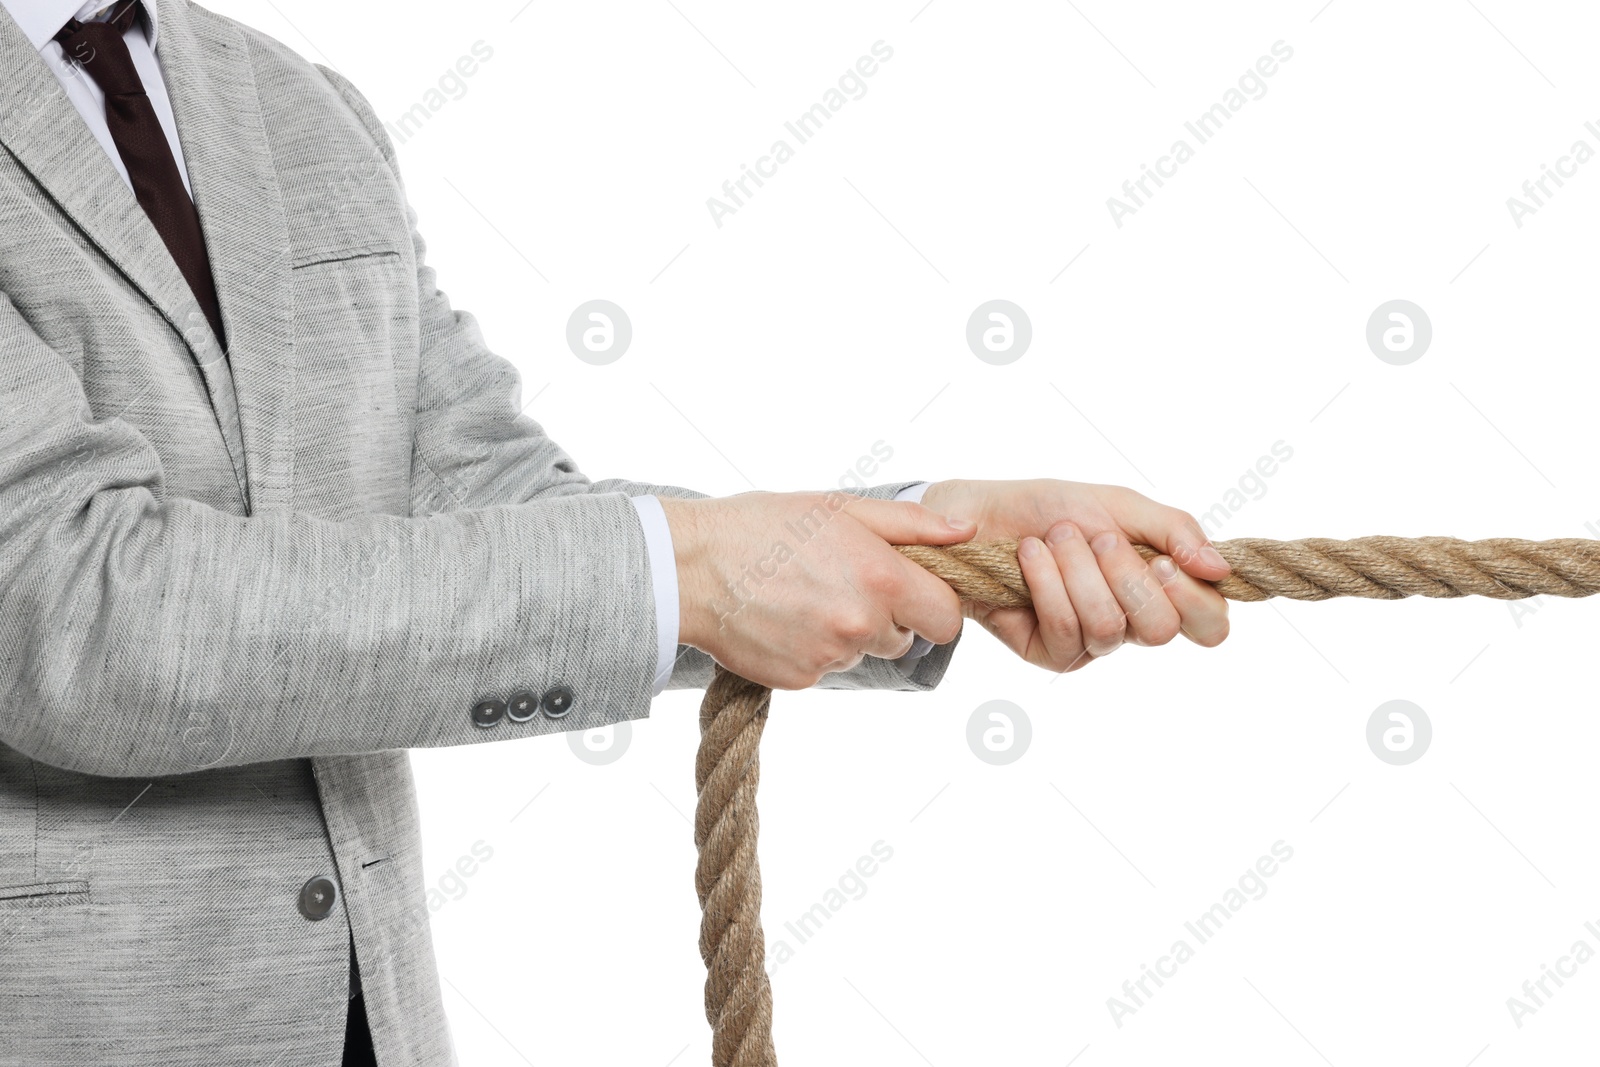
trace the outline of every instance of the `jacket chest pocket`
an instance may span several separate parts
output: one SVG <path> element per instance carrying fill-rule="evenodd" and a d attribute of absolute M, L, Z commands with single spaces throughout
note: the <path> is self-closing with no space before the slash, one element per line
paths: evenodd
<path fill-rule="evenodd" d="M 370 512 L 407 513 L 418 343 L 415 275 L 410 254 L 389 249 L 358 246 L 306 255 L 294 262 L 296 381 L 295 426 L 295 507 L 333 518 Z"/>

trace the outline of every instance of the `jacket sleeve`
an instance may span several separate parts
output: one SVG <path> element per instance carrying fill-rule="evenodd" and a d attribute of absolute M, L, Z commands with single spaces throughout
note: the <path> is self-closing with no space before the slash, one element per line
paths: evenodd
<path fill-rule="evenodd" d="M 465 743 L 598 726 L 647 714 L 656 654 L 643 533 L 623 492 L 547 493 L 522 502 L 462 508 L 409 518 L 377 515 L 340 523 L 292 512 L 236 517 L 169 493 L 157 451 L 123 419 L 95 420 L 74 369 L 0 296 L 0 741 L 48 764 L 97 775 L 150 776 L 257 761 Z M 558 688 L 573 693 L 568 714 L 479 727 L 469 713 L 480 701 Z"/>
<path fill-rule="evenodd" d="M 426 246 L 417 229 L 415 213 L 408 208 L 418 273 L 421 351 L 412 499 L 414 514 L 431 514 L 544 499 L 608 493 L 690 497 L 706 495 L 686 488 L 618 479 L 591 481 L 568 454 L 523 409 L 520 379 L 513 365 L 488 350 L 472 314 L 452 308 L 426 259 Z M 900 662 L 869 658 L 853 669 L 825 677 L 821 688 L 928 690 L 941 679 L 957 641 L 953 641 L 917 659 Z M 392 140 L 363 95 L 345 78 L 327 67 L 318 67 L 366 129 L 376 151 L 404 189 Z M 703 688 L 711 679 L 714 660 L 699 650 L 680 644 L 668 688 Z M 914 481 L 847 490 L 861 495 L 889 500 Z M 650 586 L 648 568 L 639 569 L 641 594 L 648 598 Z"/>

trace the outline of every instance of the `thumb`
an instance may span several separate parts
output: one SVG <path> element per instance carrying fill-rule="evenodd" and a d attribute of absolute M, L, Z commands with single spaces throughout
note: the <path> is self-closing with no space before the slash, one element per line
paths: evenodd
<path fill-rule="evenodd" d="M 847 511 L 871 531 L 892 545 L 946 545 L 970 540 L 976 532 L 976 524 L 968 520 L 946 517 L 920 504 L 909 501 L 889 501 L 866 498 L 860 498 L 847 505 Z"/>

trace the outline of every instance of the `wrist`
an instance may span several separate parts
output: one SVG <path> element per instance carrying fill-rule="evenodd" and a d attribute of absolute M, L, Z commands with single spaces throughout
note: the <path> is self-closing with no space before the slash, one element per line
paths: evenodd
<path fill-rule="evenodd" d="M 975 521 L 979 518 L 974 514 L 967 482 L 960 479 L 951 479 L 929 483 L 923 494 L 921 501 L 922 505 L 942 515 Z"/>
<path fill-rule="evenodd" d="M 706 541 L 706 534 L 711 525 L 705 521 L 705 511 L 712 503 L 708 500 L 663 497 L 661 501 L 671 533 L 678 583 L 679 642 L 705 651 L 708 636 L 715 624 L 711 617 L 708 574 L 710 555 Z"/>

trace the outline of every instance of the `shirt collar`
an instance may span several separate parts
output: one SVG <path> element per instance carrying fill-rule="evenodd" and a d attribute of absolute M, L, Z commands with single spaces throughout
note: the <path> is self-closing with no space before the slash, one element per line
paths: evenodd
<path fill-rule="evenodd" d="M 70 18 L 84 19 L 108 7 L 115 0 L 4 0 L 0 0 L 0 7 L 4 7 L 35 48 L 43 49 Z M 157 37 L 157 6 L 153 0 L 147 0 L 141 5 L 145 31 L 151 47 L 155 48 Z"/>

